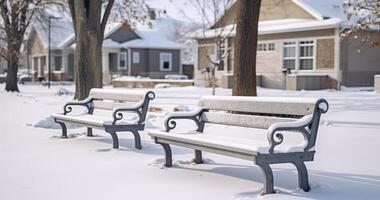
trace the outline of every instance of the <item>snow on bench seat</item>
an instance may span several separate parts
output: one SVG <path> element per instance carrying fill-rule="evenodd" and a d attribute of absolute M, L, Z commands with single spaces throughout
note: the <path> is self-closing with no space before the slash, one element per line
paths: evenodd
<path fill-rule="evenodd" d="M 146 115 L 148 110 L 149 102 L 155 98 L 155 94 L 150 91 L 137 91 L 121 89 L 99 89 L 95 88 L 90 90 L 89 97 L 81 101 L 73 101 L 69 102 L 64 105 L 62 114 L 54 114 L 50 116 L 62 127 L 62 136 L 67 138 L 67 129 L 65 123 L 73 123 L 82 125 L 88 127 L 88 136 L 92 136 L 92 128 L 101 129 L 111 134 L 113 142 L 113 148 L 119 148 L 119 144 L 117 132 L 128 131 L 134 135 L 135 141 L 135 146 L 137 149 L 141 149 L 141 139 L 138 131 L 144 130 L 145 126 Z M 77 114 L 73 114 L 73 107 L 84 107 L 87 109 L 87 113 Z M 132 118 L 133 116 L 137 116 L 137 118 Z"/>
<path fill-rule="evenodd" d="M 53 114 L 52 117 L 56 119 L 58 120 L 56 121 L 68 122 L 82 124 L 98 127 L 103 127 L 108 124 L 112 124 L 113 120 L 113 118 L 111 114 L 108 116 L 97 115 L 87 114 L 73 115 Z M 137 124 L 138 120 L 139 119 L 134 119 L 136 120 L 122 121 L 121 121 L 116 124 L 121 125 L 126 125 Z"/>
<path fill-rule="evenodd" d="M 207 96 L 200 99 L 198 104 L 199 108 L 195 112 L 181 113 L 174 113 L 166 115 L 164 124 L 167 132 L 150 132 L 149 134 L 156 143 L 161 145 L 165 152 L 165 164 L 168 168 L 172 166 L 172 154 L 170 145 L 174 145 L 192 149 L 194 150 L 195 156 L 194 161 L 198 164 L 202 163 L 202 151 L 204 151 L 253 161 L 257 165 L 261 168 L 264 173 L 265 178 L 264 185 L 264 194 L 269 194 L 274 193 L 273 173 L 270 166 L 272 164 L 285 163 L 290 163 L 296 166 L 298 172 L 299 187 L 306 191 L 310 190 L 307 171 L 304 161 L 313 161 L 315 152 L 315 145 L 321 114 L 327 112 L 329 107 L 327 101 L 323 99 L 307 98 L 256 97 L 243 97 Z M 196 132 L 168 133 L 175 128 L 177 124 L 176 120 L 184 120 L 182 119 L 193 120 L 197 127 Z M 225 127 L 221 134 L 210 134 L 209 130 L 205 130 L 205 124 L 210 124 Z M 244 136 L 236 134 L 232 127 L 243 129 L 249 133 Z M 300 142 L 294 143 L 288 143 L 288 141 L 294 134 L 301 138 Z M 257 139 L 259 135 L 267 137 L 263 139 Z"/>
<path fill-rule="evenodd" d="M 149 132 L 150 136 L 162 139 L 173 141 L 177 141 L 189 144 L 190 145 L 196 145 L 234 152 L 251 155 L 257 155 L 257 153 L 265 154 L 269 154 L 270 145 L 268 141 L 264 139 L 260 140 L 250 137 L 250 135 L 260 134 L 266 137 L 267 130 L 263 129 L 255 129 L 253 133 L 244 134 L 247 136 L 236 138 L 238 137 L 229 136 L 225 134 L 223 135 L 202 133 L 195 131 L 188 132 L 182 133 L 170 133 L 161 131 Z M 304 144 L 297 146 L 283 144 L 276 149 L 275 153 L 302 152 L 306 145 Z"/>

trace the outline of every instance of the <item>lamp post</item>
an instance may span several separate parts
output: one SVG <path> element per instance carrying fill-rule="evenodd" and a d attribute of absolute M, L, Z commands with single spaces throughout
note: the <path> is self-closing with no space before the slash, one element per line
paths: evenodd
<path fill-rule="evenodd" d="M 50 16 L 48 18 L 48 86 L 49 90 L 50 88 L 51 82 L 50 84 L 51 78 L 51 20 L 54 19 L 61 19 L 60 17 Z"/>

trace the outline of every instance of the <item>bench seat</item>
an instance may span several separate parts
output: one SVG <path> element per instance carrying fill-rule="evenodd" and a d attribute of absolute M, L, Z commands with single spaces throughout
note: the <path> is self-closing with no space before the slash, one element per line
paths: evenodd
<path fill-rule="evenodd" d="M 110 134 L 113 142 L 113 148 L 119 148 L 119 144 L 117 132 L 131 132 L 135 139 L 135 148 L 141 149 L 141 141 L 139 131 L 144 130 L 146 117 L 148 109 L 149 102 L 155 98 L 155 94 L 153 92 L 137 91 L 121 89 L 101 89 L 95 88 L 90 91 L 89 97 L 81 101 L 73 101 L 69 102 L 64 105 L 62 114 L 52 114 L 51 117 L 62 127 L 62 137 L 67 138 L 67 130 L 66 123 L 71 123 L 81 125 L 87 127 L 88 136 L 92 136 L 92 128 L 101 129 Z M 74 112 L 72 110 L 77 107 L 86 108 L 86 112 Z"/>
<path fill-rule="evenodd" d="M 114 120 L 111 115 L 107 116 L 89 114 L 85 113 L 86 114 L 72 115 L 54 114 L 50 115 L 58 121 L 63 122 L 67 122 L 79 124 L 88 125 L 92 127 L 97 128 L 104 129 L 104 126 L 112 124 L 113 120 Z M 136 120 L 122 121 L 117 122 L 118 125 L 128 125 L 137 124 L 138 120 L 139 119 L 134 119 Z"/>
<path fill-rule="evenodd" d="M 263 194 L 270 194 L 275 192 L 274 188 L 273 173 L 271 168 L 272 164 L 288 163 L 293 164 L 298 170 L 298 185 L 305 191 L 310 191 L 307 169 L 305 163 L 314 159 L 316 138 L 321 115 L 329 110 L 327 100 L 321 99 L 289 98 L 267 97 L 239 97 L 212 96 L 200 98 L 196 111 L 171 113 L 166 116 L 164 121 L 165 131 L 152 131 L 148 133 L 156 143 L 161 145 L 165 152 L 165 166 L 172 167 L 172 153 L 170 144 L 195 150 L 194 163 L 202 164 L 202 151 L 248 160 L 259 166 L 264 174 L 264 183 Z M 176 128 L 177 120 L 190 120 L 195 122 L 196 130 L 180 130 L 169 132 Z M 219 127 L 223 129 L 216 131 L 209 131 L 211 127 Z M 206 124 L 210 124 L 205 131 Z"/>
<path fill-rule="evenodd" d="M 160 131 L 153 131 L 148 134 L 154 138 L 158 138 L 158 142 L 165 140 L 168 140 L 172 142 L 182 143 L 184 145 L 189 145 L 201 147 L 207 147 L 208 150 L 213 149 L 217 149 L 221 151 L 234 152 L 254 156 L 258 154 L 269 154 L 270 145 L 268 141 L 264 139 L 257 139 L 257 135 L 261 135 L 266 137 L 267 130 L 261 129 L 255 129 L 255 134 L 250 133 L 244 134 L 245 136 L 237 138 L 232 136 L 214 134 L 202 133 L 194 131 L 182 133 L 171 133 Z M 277 153 L 302 152 L 305 147 L 304 145 L 295 146 L 283 144 L 274 151 Z M 252 156 L 249 160 L 253 160 Z"/>

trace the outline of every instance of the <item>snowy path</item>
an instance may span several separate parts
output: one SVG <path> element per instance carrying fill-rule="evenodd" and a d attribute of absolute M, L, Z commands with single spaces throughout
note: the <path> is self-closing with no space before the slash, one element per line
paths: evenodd
<path fill-rule="evenodd" d="M 174 168 L 168 169 L 162 168 L 163 154 L 161 147 L 153 143 L 146 134 L 142 133 L 143 151 L 133 149 L 133 136 L 127 133 L 120 134 L 121 150 L 111 150 L 111 138 L 103 131 L 95 131 L 97 137 L 89 138 L 83 136 L 84 129 L 70 129 L 69 133 L 73 134 L 76 138 L 66 139 L 58 138 L 61 130 L 36 128 L 32 125 L 54 113 L 61 111 L 63 103 L 73 97 L 67 96 L 53 96 L 59 90 L 55 85 L 50 91 L 40 86 L 21 86 L 21 94 L 10 94 L 0 91 L 0 198 L 5 200 L 22 199 L 44 200 L 51 199 L 163 199 L 167 200 L 190 199 L 310 199 L 380 199 L 380 162 L 378 154 L 380 150 L 380 95 L 370 92 L 331 92 L 327 91 L 297 92 L 263 89 L 259 90 L 259 96 L 302 96 L 323 97 L 330 101 L 331 107 L 330 112 L 324 116 L 318 137 L 315 161 L 307 164 L 310 174 L 311 192 L 307 193 L 297 190 L 297 179 L 294 168 L 289 165 L 274 166 L 275 184 L 278 194 L 263 196 L 259 195 L 262 184 L 262 176 L 260 170 L 249 162 L 212 154 L 205 154 L 206 164 L 200 165 L 191 165 L 192 151 L 180 148 L 173 148 L 175 164 Z M 195 108 L 198 98 L 202 95 L 211 94 L 209 89 L 189 87 L 185 88 L 156 89 L 157 99 L 153 106 L 162 108 L 166 111 L 172 110 L 174 106 L 189 104 L 191 108 Z M 155 113 L 150 116 L 151 128 L 162 129 L 162 117 L 164 113 Z M 225 128 L 214 126 L 207 129 L 222 135 Z M 217 95 L 231 95 L 231 90 L 218 89 Z M 246 130 L 229 127 L 237 132 Z M 184 128 L 192 127 L 190 123 L 185 123 Z M 66 89 L 73 90 L 68 85 Z"/>

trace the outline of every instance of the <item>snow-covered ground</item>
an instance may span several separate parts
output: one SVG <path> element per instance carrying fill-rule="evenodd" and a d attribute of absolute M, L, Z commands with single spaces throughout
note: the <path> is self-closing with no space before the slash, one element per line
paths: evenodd
<path fill-rule="evenodd" d="M 206 164 L 195 165 L 190 162 L 194 153 L 187 149 L 173 147 L 175 166 L 169 169 L 163 167 L 163 150 L 145 134 L 151 129 L 163 129 L 162 121 L 164 114 L 176 107 L 181 110 L 194 109 L 200 96 L 211 94 L 211 90 L 197 87 L 154 89 L 158 97 L 151 106 L 163 109 L 163 112 L 149 113 L 147 130 L 142 132 L 143 147 L 141 151 L 133 149 L 133 136 L 128 133 L 120 133 L 121 150 L 111 150 L 111 137 L 103 131 L 95 130 L 96 137 L 89 138 L 84 135 L 85 129 L 69 129 L 71 139 L 63 139 L 59 137 L 61 133 L 59 129 L 47 129 L 34 127 L 38 122 L 44 126 L 49 125 L 49 121 L 42 121 L 52 113 L 61 112 L 63 103 L 73 98 L 69 95 L 55 95 L 61 87 L 53 86 L 50 90 L 42 86 L 20 86 L 22 93 L 7 93 L 0 90 L 0 198 L 5 200 L 20 199 L 42 200 L 47 199 L 154 199 L 174 200 L 183 199 L 303 199 L 340 199 L 344 200 L 371 199 L 380 199 L 380 162 L 378 153 L 380 152 L 380 95 L 373 92 L 347 90 L 343 92 L 329 91 L 302 91 L 298 92 L 263 89 L 259 89 L 259 96 L 271 96 L 324 97 L 331 103 L 330 111 L 323 116 L 317 141 L 317 151 L 314 162 L 307 163 L 312 189 L 307 193 L 297 189 L 297 176 L 294 167 L 287 165 L 274 165 L 275 187 L 278 193 L 273 195 L 260 196 L 262 185 L 262 174 L 258 167 L 247 161 L 205 153 Z M 228 128 L 216 126 L 208 126 L 205 130 L 223 133 Z M 217 89 L 217 95 L 231 95 L 231 90 Z M 192 124 L 184 121 L 184 128 L 190 128 Z M 62 86 L 69 91 L 73 91 L 73 86 Z M 230 131 L 248 131 L 229 127 Z M 0 88 L 4 88 L 4 84 L 0 84 Z"/>

